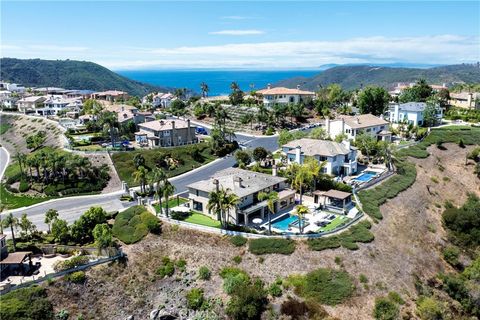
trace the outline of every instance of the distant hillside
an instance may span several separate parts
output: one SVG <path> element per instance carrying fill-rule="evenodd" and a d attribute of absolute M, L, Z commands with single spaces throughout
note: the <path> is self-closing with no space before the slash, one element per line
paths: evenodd
<path fill-rule="evenodd" d="M 104 67 L 94 63 L 85 61 L 63 60 L 52 60 L 30 59 L 26 60 L 10 58 L 0 58 L 0 79 L 21 84 L 25 86 L 40 87 L 50 86 L 55 87 L 60 87 L 68 89 L 84 89 L 98 91 L 102 91 L 111 89 L 125 91 L 132 95 L 141 96 L 152 91 L 166 91 L 166 89 L 132 80 L 117 74 Z"/>
<path fill-rule="evenodd" d="M 428 83 L 437 84 L 458 82 L 475 83 L 480 82 L 480 68 L 475 65 L 461 64 L 463 65 L 456 65 L 442 66 L 425 69 L 413 68 L 400 68 L 361 65 L 351 66 L 337 66 L 326 70 L 312 77 L 307 78 L 303 77 L 299 77 L 283 80 L 274 85 L 294 88 L 299 83 L 303 89 L 316 90 L 319 85 L 325 86 L 329 84 L 336 83 L 340 84 L 345 89 L 355 89 L 362 86 L 372 85 L 376 85 L 391 89 L 397 82 L 414 82 L 420 79 L 426 79 Z"/>

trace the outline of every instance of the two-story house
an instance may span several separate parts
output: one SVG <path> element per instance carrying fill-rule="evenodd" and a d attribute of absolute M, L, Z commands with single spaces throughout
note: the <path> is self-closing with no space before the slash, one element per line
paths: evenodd
<path fill-rule="evenodd" d="M 51 95 L 46 97 L 46 99 L 43 103 L 43 107 L 37 107 L 35 111 L 36 114 L 45 116 L 50 115 L 57 115 L 60 111 L 69 110 L 74 110 L 78 112 L 83 107 L 82 98 L 65 98 L 59 95 Z"/>
<path fill-rule="evenodd" d="M 389 123 L 385 120 L 371 114 L 361 114 L 363 115 L 347 116 L 340 116 L 334 120 L 326 119 L 325 122 L 325 130 L 332 139 L 341 134 L 345 134 L 347 139 L 355 140 L 358 135 L 363 133 L 373 135 L 377 140 L 390 141 L 392 133 L 388 131 Z"/>
<path fill-rule="evenodd" d="M 285 153 L 288 163 L 294 163 L 303 164 L 306 157 L 312 157 L 320 162 L 325 162 L 325 166 L 322 168 L 322 172 L 334 176 L 341 175 L 345 176 L 355 174 L 357 170 L 357 150 L 355 147 L 351 146 L 349 141 L 344 141 L 341 143 L 325 140 L 303 138 L 301 139 L 292 141 L 282 146 L 282 151 Z"/>
<path fill-rule="evenodd" d="M 124 101 L 128 99 L 129 97 L 128 93 L 126 92 L 114 90 L 107 90 L 107 91 L 91 93 L 91 97 L 94 99 L 102 100 L 112 102 L 112 103 L 118 101 Z"/>
<path fill-rule="evenodd" d="M 411 124 L 415 126 L 422 126 L 424 123 L 424 114 L 427 104 L 423 102 L 407 102 L 409 103 L 397 104 L 391 104 L 387 113 L 390 122 L 394 124 L 403 123 Z M 436 116 L 438 121 L 441 122 L 443 115 L 442 109 L 438 106 L 436 109 Z"/>
<path fill-rule="evenodd" d="M 286 178 L 235 168 L 230 168 L 216 172 L 210 179 L 198 181 L 187 186 L 189 191 L 190 207 L 194 210 L 200 212 L 217 220 L 217 213 L 209 211 L 207 207 L 209 200 L 209 193 L 221 189 L 229 189 L 241 199 L 234 209 L 225 214 L 228 222 L 240 225 L 245 225 L 251 223 L 254 218 L 259 218 L 266 219 L 268 216 L 267 201 L 258 199 L 259 192 L 267 192 L 274 191 L 278 192 L 278 199 L 275 204 L 275 213 L 290 208 L 295 205 L 295 191 L 287 189 Z"/>
<path fill-rule="evenodd" d="M 41 108 L 43 107 L 43 103 L 47 100 L 47 98 L 43 96 L 29 96 L 21 99 L 17 101 L 17 105 L 18 111 L 25 113 L 35 113 L 37 108 Z"/>
<path fill-rule="evenodd" d="M 107 111 L 116 113 L 118 122 L 122 124 L 127 122 L 132 121 L 136 124 L 142 123 L 155 120 L 154 115 L 150 112 L 140 112 L 137 107 L 121 104 L 115 104 L 104 107 Z"/>
<path fill-rule="evenodd" d="M 157 120 L 139 124 L 139 131 L 135 133 L 135 140 L 140 146 L 157 147 L 168 147 L 196 143 L 199 141 L 196 137 L 196 126 L 191 126 L 189 119 L 185 121 L 178 119 L 173 121 L 161 120 Z"/>
<path fill-rule="evenodd" d="M 449 104 L 456 107 L 470 109 L 480 109 L 480 92 L 461 92 L 457 93 L 450 93 L 450 97 Z"/>
<path fill-rule="evenodd" d="M 299 85 L 296 89 L 292 89 L 283 87 L 276 87 L 272 88 L 269 84 L 266 89 L 256 91 L 256 94 L 261 96 L 264 105 L 269 106 L 275 104 L 297 104 L 313 98 L 315 97 L 315 92 L 301 90 Z"/>

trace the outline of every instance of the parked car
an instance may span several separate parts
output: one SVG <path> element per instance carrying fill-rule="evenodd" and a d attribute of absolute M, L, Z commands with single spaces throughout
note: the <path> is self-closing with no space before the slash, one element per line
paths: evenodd
<path fill-rule="evenodd" d="M 197 133 L 195 134 L 208 135 L 208 131 L 205 128 L 201 127 L 197 127 L 195 132 Z"/>

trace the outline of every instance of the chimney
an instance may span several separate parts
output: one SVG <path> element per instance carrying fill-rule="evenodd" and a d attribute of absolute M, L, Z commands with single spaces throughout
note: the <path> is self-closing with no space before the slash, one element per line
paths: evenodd
<path fill-rule="evenodd" d="M 329 117 L 326 117 L 325 120 L 325 129 L 328 136 L 330 136 L 330 121 Z"/>
<path fill-rule="evenodd" d="M 238 177 L 234 177 L 234 186 L 235 186 L 239 188 L 243 188 L 242 181 L 243 181 L 242 178 Z"/>
<path fill-rule="evenodd" d="M 301 164 L 301 146 L 297 146 L 295 152 L 295 161 L 299 164 Z"/>
<path fill-rule="evenodd" d="M 175 146 L 176 145 L 175 136 L 175 130 L 176 132 L 175 125 L 175 121 L 171 121 L 172 127 L 172 137 L 171 135 L 172 146 Z"/>
<path fill-rule="evenodd" d="M 190 144 L 191 142 L 191 135 L 190 131 L 191 131 L 190 119 L 187 119 L 187 144 Z"/>
<path fill-rule="evenodd" d="M 272 167 L 272 176 L 277 176 L 277 168 L 276 164 L 273 164 Z"/>
<path fill-rule="evenodd" d="M 271 89 L 271 84 L 269 83 L 268 82 L 267 89 Z"/>
<path fill-rule="evenodd" d="M 360 121 L 358 117 L 355 119 L 355 123 L 357 124 L 360 124 Z"/>
<path fill-rule="evenodd" d="M 213 179 L 213 183 L 215 186 L 216 191 L 218 192 L 219 190 L 219 183 L 218 179 Z"/>

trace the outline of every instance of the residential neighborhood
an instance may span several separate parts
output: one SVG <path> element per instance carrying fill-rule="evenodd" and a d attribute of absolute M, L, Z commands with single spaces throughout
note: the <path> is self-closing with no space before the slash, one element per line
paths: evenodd
<path fill-rule="evenodd" d="M 480 319 L 480 3 L 476 1 L 296 1 L 121 1 L 40 1 L 3 1 L 1 5 L 0 110 L 0 320 L 75 320 L 106 319 L 131 320 L 467 320 Z"/>

